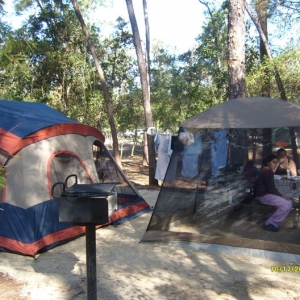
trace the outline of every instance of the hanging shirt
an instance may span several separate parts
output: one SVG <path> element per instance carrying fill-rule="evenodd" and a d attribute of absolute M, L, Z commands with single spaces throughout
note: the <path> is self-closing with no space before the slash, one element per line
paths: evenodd
<path fill-rule="evenodd" d="M 193 178 L 198 175 L 199 171 L 198 165 L 199 157 L 201 153 L 202 135 L 200 134 L 194 138 L 194 143 L 188 146 L 185 146 L 183 151 L 182 152 L 183 159 L 182 162 L 182 168 L 181 175 L 187 178 Z"/>
<path fill-rule="evenodd" d="M 158 156 L 156 170 L 155 175 L 155 179 L 162 181 L 163 181 L 169 164 L 170 159 L 171 141 L 171 134 L 159 133 L 158 140 L 159 140 L 158 147 Z"/>
<path fill-rule="evenodd" d="M 225 167 L 227 163 L 227 157 L 228 153 L 227 148 L 227 131 L 225 130 L 221 130 L 219 131 L 214 133 L 214 140 L 211 145 L 211 153 L 212 171 L 212 175 L 214 176 L 218 176 L 219 174 L 219 168 Z"/>

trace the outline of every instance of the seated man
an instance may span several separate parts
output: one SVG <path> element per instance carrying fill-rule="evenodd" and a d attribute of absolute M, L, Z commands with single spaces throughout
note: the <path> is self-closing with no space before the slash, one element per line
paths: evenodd
<path fill-rule="evenodd" d="M 279 164 L 275 172 L 276 175 L 287 175 L 287 170 L 290 170 L 290 176 L 297 176 L 297 170 L 295 162 L 293 161 L 291 157 L 287 155 L 287 151 L 283 148 L 281 148 L 277 150 L 277 155 L 279 162 Z"/>

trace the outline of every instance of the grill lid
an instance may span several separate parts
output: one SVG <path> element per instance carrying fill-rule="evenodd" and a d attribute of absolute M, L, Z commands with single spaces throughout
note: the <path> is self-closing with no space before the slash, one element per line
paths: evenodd
<path fill-rule="evenodd" d="M 119 183 L 115 182 L 112 182 L 114 183 L 106 183 L 86 184 L 75 184 L 68 188 L 63 190 L 62 195 L 64 197 L 72 197 L 101 196 L 107 196 L 112 195 L 116 192 L 114 190 L 115 186 Z"/>

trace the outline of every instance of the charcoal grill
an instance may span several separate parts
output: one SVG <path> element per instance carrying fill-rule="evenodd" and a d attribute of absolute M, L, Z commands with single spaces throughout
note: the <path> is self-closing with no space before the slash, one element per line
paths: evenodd
<path fill-rule="evenodd" d="M 57 182 L 52 187 L 52 196 L 58 199 L 59 209 L 59 222 L 68 222 L 76 225 L 85 226 L 86 230 L 86 254 L 87 276 L 87 300 L 97 300 L 97 289 L 96 266 L 96 237 L 95 233 L 96 229 L 96 225 L 107 224 L 109 221 L 109 216 L 117 207 L 117 195 L 115 187 L 119 182 L 88 184 L 78 184 L 78 178 L 76 174 L 71 174 L 66 178 L 65 182 Z M 70 181 L 72 181 L 73 185 L 70 185 Z"/>
<path fill-rule="evenodd" d="M 52 193 L 53 197 L 58 199 L 59 207 L 59 222 L 68 222 L 77 225 L 93 224 L 98 225 L 109 223 L 109 217 L 117 208 L 117 195 L 115 187 L 119 182 L 88 184 L 78 184 L 77 175 L 73 174 L 68 176 L 64 182 L 57 182 L 52 187 Z M 72 177 L 74 184 L 70 186 L 69 182 Z"/>

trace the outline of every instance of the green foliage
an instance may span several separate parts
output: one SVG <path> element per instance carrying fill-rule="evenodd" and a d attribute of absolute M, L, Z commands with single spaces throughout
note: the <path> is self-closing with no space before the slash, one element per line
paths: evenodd
<path fill-rule="evenodd" d="M 4 168 L 0 168 L 0 189 L 1 189 L 5 186 L 6 180 L 4 173 L 5 175 L 5 171 Z"/>
<path fill-rule="evenodd" d="M 278 90 L 277 84 L 273 75 L 274 66 L 276 66 L 279 73 L 284 84 L 285 89 L 288 100 L 296 103 L 300 103 L 299 97 L 300 93 L 300 48 L 294 49 L 288 49 L 284 52 L 279 55 L 272 61 L 266 59 L 262 64 L 258 64 L 252 68 L 251 72 L 247 76 L 247 87 L 249 96 L 260 95 L 261 83 L 267 80 L 270 80 L 271 92 L 271 97 L 280 98 L 280 94 Z M 272 76 L 268 76 L 269 73 Z"/>
<path fill-rule="evenodd" d="M 90 51 L 70 1 L 64 0 L 55 1 L 45 0 L 16 0 L 20 14 L 26 10 L 29 15 L 24 26 L 14 31 L 2 22 L 0 29 L 0 98 L 5 99 L 45 102 L 73 119 L 106 131 L 109 127 L 105 104 L 101 91 L 101 86 Z M 181 121 L 199 112 L 228 99 L 227 48 L 227 4 L 217 7 L 214 1 L 198 1 L 206 7 L 205 21 L 201 33 L 197 38 L 197 47 L 179 55 L 174 54 L 162 45 L 154 45 L 151 55 L 151 104 L 154 124 L 158 124 L 159 129 L 171 129 L 176 132 Z M 108 37 L 103 37 L 100 28 L 89 23 L 86 17 L 86 22 L 97 51 L 97 55 L 103 69 L 108 86 L 117 128 L 120 132 L 126 129 L 144 127 L 145 120 L 142 102 L 142 96 L 134 46 L 128 24 L 121 17 L 116 21 L 114 32 Z M 259 54 L 259 39 L 252 32 L 249 24 L 247 24 L 246 57 L 247 96 L 256 96 L 261 94 L 261 84 L 270 79 L 272 97 L 279 97 L 273 74 L 273 66 L 267 59 L 261 64 Z M 278 54 L 274 62 L 282 77 L 289 100 L 299 102 L 299 49 L 294 47 Z M 280 17 L 278 10 L 287 13 L 286 9 L 288 1 L 270 1 L 269 16 Z M 92 9 L 102 1 L 80 0 L 79 5 L 85 16 Z M 293 17 L 299 16 L 297 10 L 293 10 Z M 284 11 L 281 3 L 286 5 Z"/>
<path fill-rule="evenodd" d="M 275 59 L 275 63 L 283 81 L 287 97 L 290 102 L 300 103 L 300 96 L 299 98 L 300 92 L 300 47 L 295 49 L 288 49 L 282 53 Z M 273 78 L 272 83 L 275 89 L 276 86 Z"/>
<path fill-rule="evenodd" d="M 156 122 L 164 129 L 171 129 L 176 131 L 182 120 L 193 115 L 197 112 L 201 111 L 209 107 L 212 102 L 216 98 L 214 94 L 215 90 L 210 84 L 203 66 L 199 64 L 197 59 L 191 51 L 177 57 L 168 53 L 164 50 L 157 47 L 154 52 L 154 58 L 152 62 L 151 77 L 151 98 L 153 117 Z"/>
<path fill-rule="evenodd" d="M 42 1 L 44 5 L 35 7 L 38 13 L 30 15 L 27 24 L 12 34 L 6 40 L 0 52 L 0 65 L 2 78 L 0 89 L 0 96 L 5 99 L 26 100 L 46 103 L 64 113 L 73 119 L 99 127 L 99 111 L 103 110 L 102 98 L 100 94 L 100 85 L 95 69 L 79 24 L 72 7 L 63 1 L 52 2 L 48 1 Z M 19 1 L 19 8 L 29 8 L 37 2 Z M 95 30 L 91 33 L 95 36 Z"/>
<path fill-rule="evenodd" d="M 73 119 L 104 130 L 109 127 L 106 115 L 106 108 L 102 94 L 99 78 L 95 68 L 94 63 L 80 25 L 70 3 L 66 1 L 39 1 L 44 5 L 40 7 L 31 1 L 19 1 L 19 9 L 29 9 L 34 6 L 37 13 L 30 15 L 26 25 L 11 34 L 10 38 L 7 38 L 0 51 L 0 70 L 2 77 L 0 84 L 0 98 L 44 102 L 60 111 Z M 119 19 L 117 23 L 113 34 L 100 42 L 99 29 L 94 26 L 89 26 L 89 31 L 96 47 L 98 57 L 101 62 L 109 88 L 116 118 L 124 119 L 123 113 L 119 109 L 120 94 L 131 93 L 130 89 L 136 90 L 136 78 L 138 74 L 136 63 L 132 55 L 133 48 L 132 37 L 124 20 Z M 131 122 L 132 118 L 129 112 L 126 118 Z M 142 115 L 141 110 L 138 115 Z M 121 126 L 126 126 L 121 122 Z"/>

